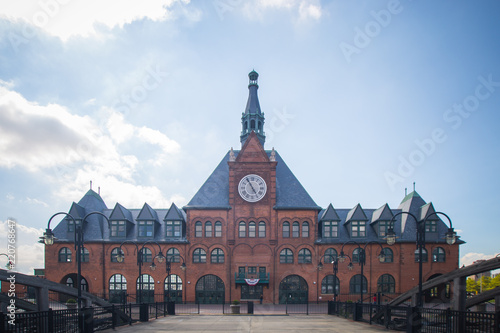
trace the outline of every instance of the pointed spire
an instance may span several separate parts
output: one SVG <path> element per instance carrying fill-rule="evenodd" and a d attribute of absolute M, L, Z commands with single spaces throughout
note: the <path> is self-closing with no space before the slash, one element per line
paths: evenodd
<path fill-rule="evenodd" d="M 249 91 L 249 95 L 246 106 L 245 111 L 242 115 L 242 130 L 241 134 L 240 139 L 242 147 L 248 136 L 253 130 L 257 135 L 261 144 L 264 145 L 265 139 L 265 134 L 263 129 L 264 125 L 264 115 L 261 111 L 257 93 L 258 87 L 258 73 L 253 70 L 249 74 L 249 83 L 248 87 Z"/>

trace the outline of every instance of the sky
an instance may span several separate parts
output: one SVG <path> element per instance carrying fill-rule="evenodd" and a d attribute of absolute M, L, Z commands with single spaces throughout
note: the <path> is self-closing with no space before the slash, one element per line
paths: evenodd
<path fill-rule="evenodd" d="M 358 0 L 212 0 L 204 1 L 172 0 L 133 1 L 129 0 L 30 0 L 12 1 L 0 0 L 0 252 L 7 252 L 9 226 L 16 222 L 17 270 L 27 273 L 43 266 L 43 245 L 36 243 L 54 212 L 68 211 L 73 201 L 78 202 L 93 183 L 110 209 L 118 202 L 128 208 L 141 208 L 145 202 L 155 208 L 168 208 L 173 201 L 179 207 L 185 206 L 231 147 L 240 148 L 241 117 L 248 95 L 248 73 L 254 69 L 259 73 L 259 101 L 266 118 L 266 150 L 274 146 L 317 204 L 323 207 L 352 208 L 359 202 L 363 208 L 378 208 L 387 202 L 394 210 L 413 185 L 424 200 L 448 215 L 465 244 L 460 247 L 460 265 L 499 254 L 500 216 L 499 146 L 500 94 L 500 2 L 493 0 L 474 1 Z"/>

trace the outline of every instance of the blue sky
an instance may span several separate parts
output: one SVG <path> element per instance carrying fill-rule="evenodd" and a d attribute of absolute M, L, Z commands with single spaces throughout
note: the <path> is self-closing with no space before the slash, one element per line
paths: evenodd
<path fill-rule="evenodd" d="M 248 94 L 248 73 L 254 68 L 259 74 L 259 99 L 266 116 L 267 149 L 275 147 L 318 205 L 325 207 L 331 202 L 336 208 L 353 208 L 358 202 L 365 208 L 377 208 L 386 203 L 395 209 L 416 181 L 416 191 L 438 210 L 448 214 L 465 243 L 461 248 L 462 264 L 497 254 L 500 210 L 499 154 L 500 56 L 500 3 L 496 1 L 401 1 L 229 0 L 193 1 L 156 0 L 148 1 L 43 0 L 0 3 L 0 228 L 6 236 L 7 220 L 13 218 L 18 222 L 19 269 L 26 272 L 43 265 L 43 246 L 34 243 L 54 212 L 67 211 L 73 201 L 78 201 L 89 188 L 90 179 L 110 208 L 118 202 L 129 208 L 141 208 L 145 201 L 155 208 L 186 204 L 231 147 L 239 149 L 240 120 Z M 0 237 L 0 248 L 5 248 L 7 237 Z"/>

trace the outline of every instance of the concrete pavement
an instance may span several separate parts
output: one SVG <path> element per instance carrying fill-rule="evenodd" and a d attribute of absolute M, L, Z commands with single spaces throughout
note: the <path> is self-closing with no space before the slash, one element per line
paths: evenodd
<path fill-rule="evenodd" d="M 166 332 L 203 332 L 205 333 L 238 332 L 328 332 L 332 333 L 367 332 L 381 332 L 386 330 L 376 326 L 358 322 L 354 322 L 350 320 L 329 315 L 273 315 L 269 316 L 263 315 L 179 315 L 175 316 L 169 316 L 150 321 L 146 323 L 137 323 L 131 326 L 124 326 L 117 328 L 115 331 L 111 330 L 102 331 L 108 333 L 114 332 L 123 333 L 130 333 L 145 332 L 149 333 Z"/>

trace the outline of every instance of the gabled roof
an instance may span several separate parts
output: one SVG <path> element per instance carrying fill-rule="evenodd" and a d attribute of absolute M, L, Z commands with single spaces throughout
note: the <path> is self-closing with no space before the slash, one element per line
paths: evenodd
<path fill-rule="evenodd" d="M 420 208 L 419 215 L 416 216 L 419 218 L 420 222 L 421 221 L 425 220 L 428 216 L 436 212 L 435 211 L 435 210 L 431 201 L 430 203 L 426 204 Z M 439 220 L 439 217 L 435 214 L 428 220 L 435 221 Z"/>
<path fill-rule="evenodd" d="M 350 210 L 346 218 L 345 224 L 346 224 L 352 221 L 367 221 L 368 219 L 362 208 L 360 204 L 358 203 L 354 208 Z"/>
<path fill-rule="evenodd" d="M 109 220 L 126 220 L 130 222 L 133 222 L 133 218 L 131 212 L 120 204 L 118 203 L 117 202 L 113 210 L 110 215 Z"/>
<path fill-rule="evenodd" d="M 229 151 L 213 172 L 201 187 L 184 209 L 232 209 L 229 205 Z M 276 163 L 276 202 L 275 209 L 309 209 L 320 210 L 320 208 L 309 195 L 285 163 L 277 151 L 275 151 Z M 233 150 L 236 158 L 241 151 Z M 272 151 L 265 151 L 268 157 L 270 156 Z"/>
<path fill-rule="evenodd" d="M 340 221 L 340 218 L 337 213 L 332 204 L 330 203 L 327 209 L 325 210 L 320 219 L 320 221 Z"/>
<path fill-rule="evenodd" d="M 158 216 L 155 210 L 150 207 L 146 202 L 136 218 L 136 220 L 147 221 L 154 221 L 159 222 Z"/>
<path fill-rule="evenodd" d="M 72 216 L 75 220 L 83 220 L 83 219 L 85 216 L 86 215 L 85 208 L 78 204 L 74 202 L 73 202 L 70 209 L 68 214 Z"/>
<path fill-rule="evenodd" d="M 173 203 L 172 204 L 167 213 L 164 219 L 164 221 L 172 221 L 185 220 L 184 216 L 180 209 Z"/>
<path fill-rule="evenodd" d="M 382 206 L 373 212 L 371 223 L 375 223 L 379 221 L 390 221 L 393 217 L 394 215 L 391 210 L 388 204 L 387 203 Z"/>

